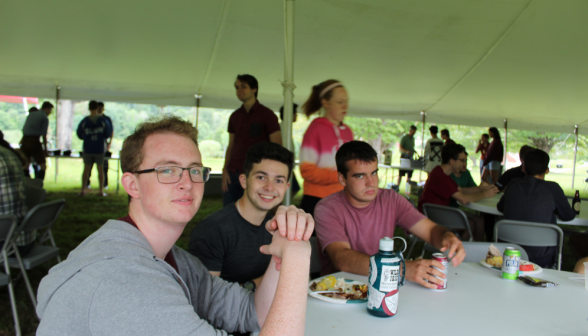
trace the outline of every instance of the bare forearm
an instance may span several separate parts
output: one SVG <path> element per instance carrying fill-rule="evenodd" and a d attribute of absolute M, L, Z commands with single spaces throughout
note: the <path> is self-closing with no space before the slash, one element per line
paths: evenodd
<path fill-rule="evenodd" d="M 302 251 L 297 249 L 293 249 L 283 254 L 281 269 L 279 279 L 277 279 L 277 287 L 274 291 L 275 295 L 271 301 L 271 309 L 267 315 L 266 321 L 259 320 L 261 326 L 263 326 L 260 335 L 304 335 L 304 331 L 307 295 L 306 296 L 309 268 L 310 250 L 306 251 Z M 262 282 L 263 287 L 269 274 L 266 273 Z M 257 310 L 258 295 L 256 292 L 256 308 Z M 275 265 L 270 264 L 268 271 Z M 261 316 L 258 309 L 258 317 Z M 273 286 L 268 285 L 268 289 Z"/>
<path fill-rule="evenodd" d="M 431 230 L 430 241 L 427 242 L 435 247 L 435 248 L 440 249 L 443 247 L 442 243 L 444 236 L 448 231 L 446 228 L 439 225 L 435 225 Z"/>
<path fill-rule="evenodd" d="M 350 249 L 345 250 L 337 252 L 336 256 L 332 258 L 336 268 L 342 271 L 366 276 L 369 275 L 369 258 L 371 257 L 366 254 Z"/>
<path fill-rule="evenodd" d="M 467 195 L 479 193 L 483 191 L 483 190 L 480 189 L 480 187 L 469 187 L 465 188 L 460 188 L 460 190 L 462 193 Z"/>
<path fill-rule="evenodd" d="M 44 150 L 48 150 L 47 143 L 47 139 L 46 135 L 44 135 L 42 136 L 43 142 Z"/>

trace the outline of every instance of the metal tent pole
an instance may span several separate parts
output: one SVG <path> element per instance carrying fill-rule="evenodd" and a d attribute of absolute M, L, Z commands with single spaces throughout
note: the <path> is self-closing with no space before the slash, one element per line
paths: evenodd
<path fill-rule="evenodd" d="M 293 152 L 292 135 L 293 107 L 293 92 L 295 88 L 293 80 L 294 56 L 294 0 L 284 0 L 284 15 L 285 67 L 285 73 L 284 82 L 282 82 L 284 98 L 284 109 L 282 127 L 282 131 L 284 142 L 284 147 Z M 284 204 L 288 207 L 291 203 L 291 188 L 289 188 L 285 196 Z"/>
<path fill-rule="evenodd" d="M 507 155 L 508 137 L 508 130 L 507 119 L 504 119 L 505 140 L 504 143 L 504 153 L 503 157 L 504 165 L 503 170 L 506 165 L 507 161 Z"/>
<path fill-rule="evenodd" d="M 575 125 L 574 131 L 575 137 L 574 156 L 573 167 L 572 182 L 571 186 L 573 192 L 574 189 L 575 176 L 576 168 L 577 157 L 578 137 L 578 125 Z"/>
<path fill-rule="evenodd" d="M 56 91 L 55 112 L 55 116 L 56 120 L 55 127 L 55 144 L 57 148 L 58 140 L 58 111 L 60 96 L 60 91 L 61 87 L 60 86 L 56 86 Z M 57 182 L 58 174 L 58 159 L 56 155 L 55 158 L 55 174 L 54 181 Z"/>
<path fill-rule="evenodd" d="M 197 94 L 195 95 L 196 103 L 196 107 L 195 124 L 195 128 L 198 129 L 199 117 L 200 100 L 202 96 Z"/>

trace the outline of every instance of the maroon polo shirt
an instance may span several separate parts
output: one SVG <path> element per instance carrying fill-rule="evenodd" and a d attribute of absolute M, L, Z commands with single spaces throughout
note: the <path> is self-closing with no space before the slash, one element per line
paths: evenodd
<path fill-rule="evenodd" d="M 175 259 L 174 259 L 172 251 L 170 250 L 164 259 L 164 261 L 165 261 L 177 271 L 175 272 L 179 272 L 177 266 Z M 118 219 L 118 220 L 126 222 L 139 229 L 134 221 L 129 215 L 126 216 Z"/>
<path fill-rule="evenodd" d="M 436 166 L 428 176 L 424 189 L 418 204 L 418 211 L 422 213 L 423 205 L 428 203 L 445 206 L 449 206 L 453 195 L 460 190 L 457 184 L 450 176 L 445 174 L 441 166 Z"/>
<path fill-rule="evenodd" d="M 279 120 L 273 111 L 256 101 L 248 113 L 243 106 L 242 106 L 231 114 L 228 125 L 228 132 L 234 135 L 233 147 L 229 164 L 228 169 L 230 173 L 242 173 L 247 152 L 252 145 L 262 142 L 266 142 L 270 141 L 269 135 L 280 130 Z"/>

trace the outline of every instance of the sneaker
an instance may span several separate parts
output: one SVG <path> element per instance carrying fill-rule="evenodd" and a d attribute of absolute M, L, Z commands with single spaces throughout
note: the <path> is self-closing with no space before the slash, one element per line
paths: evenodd
<path fill-rule="evenodd" d="M 108 190 L 108 186 L 106 186 L 108 185 L 104 186 L 104 190 Z"/>

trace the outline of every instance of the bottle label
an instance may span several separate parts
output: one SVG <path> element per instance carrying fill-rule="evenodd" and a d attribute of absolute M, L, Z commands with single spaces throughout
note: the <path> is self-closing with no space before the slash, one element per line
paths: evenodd
<path fill-rule="evenodd" d="M 578 212 L 580 211 L 580 204 L 581 206 L 580 202 L 576 202 L 574 205 L 574 210 Z"/>
<path fill-rule="evenodd" d="M 389 263 L 398 262 L 401 260 L 398 258 L 382 258 L 381 261 L 383 263 Z"/>
<path fill-rule="evenodd" d="M 368 299 L 367 308 L 370 309 L 376 309 L 380 308 L 383 300 L 384 300 L 385 294 L 380 292 L 372 286 L 368 284 Z"/>
<path fill-rule="evenodd" d="M 400 268 L 398 265 L 394 266 L 388 266 L 382 265 L 382 271 L 379 288 L 380 292 L 389 292 L 398 289 L 399 269 Z"/>
<path fill-rule="evenodd" d="M 375 257 L 373 256 L 371 257 L 370 258 L 370 278 L 369 283 L 370 281 L 370 285 L 374 285 L 375 282 L 377 278 L 378 273 L 378 269 L 375 261 Z"/>

